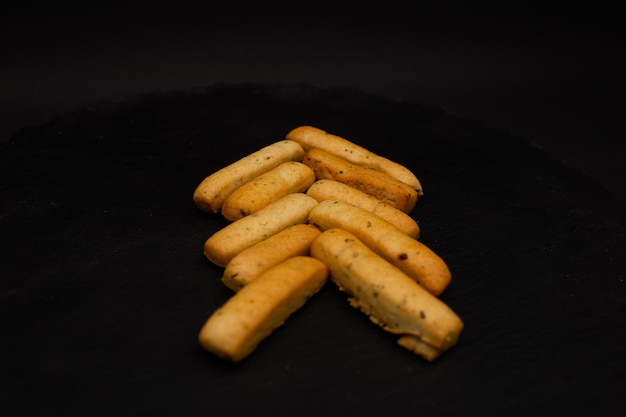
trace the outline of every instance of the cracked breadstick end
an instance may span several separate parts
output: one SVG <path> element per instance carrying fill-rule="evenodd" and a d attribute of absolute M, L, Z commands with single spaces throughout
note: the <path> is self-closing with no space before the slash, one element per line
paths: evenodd
<path fill-rule="evenodd" d="M 328 278 L 328 270 L 324 263 L 314 258 L 306 256 L 296 256 L 274 266 L 263 273 L 256 279 L 236 293 L 211 315 L 202 328 L 198 337 L 199 342 L 204 349 L 224 359 L 235 362 L 241 361 L 253 352 L 263 340 L 279 327 L 310 298 L 322 288 Z"/>
<path fill-rule="evenodd" d="M 398 336 L 397 344 L 432 362 L 456 343 L 463 328 L 463 323 L 457 314 L 444 302 L 423 288 L 398 268 L 374 252 L 354 235 L 344 229 L 334 228 L 324 231 L 311 245 L 311 256 L 324 262 L 328 267 L 331 280 L 343 291 L 348 294 L 350 305 L 367 315 L 371 321 L 386 331 Z"/>

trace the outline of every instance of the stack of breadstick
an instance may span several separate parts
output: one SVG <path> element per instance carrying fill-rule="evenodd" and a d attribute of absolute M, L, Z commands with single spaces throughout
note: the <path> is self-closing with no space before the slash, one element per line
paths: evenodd
<path fill-rule="evenodd" d="M 206 240 L 203 253 L 211 262 L 223 268 L 222 282 L 235 293 L 207 319 L 198 336 L 202 348 L 220 357 L 236 362 L 246 358 L 267 337 L 280 326 L 330 279 L 347 295 L 349 304 L 363 313 L 384 330 L 398 336 L 398 344 L 431 362 L 457 342 L 464 323 L 439 297 L 451 280 L 451 272 L 443 259 L 419 241 L 420 227 L 410 214 L 423 192 L 420 182 L 407 167 L 385 158 L 346 139 L 311 126 L 301 126 L 290 131 L 284 139 L 266 146 L 207 176 L 196 188 L 192 198 L 200 210 L 223 216 L 227 224 Z"/>

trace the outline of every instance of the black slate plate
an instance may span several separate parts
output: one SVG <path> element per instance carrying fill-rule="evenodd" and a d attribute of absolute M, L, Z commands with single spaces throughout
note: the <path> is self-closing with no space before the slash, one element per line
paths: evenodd
<path fill-rule="evenodd" d="M 146 95 L 96 105 L 21 132 L 0 151 L 0 311 L 2 335 L 2 410 L 13 409 L 20 415 L 248 415 L 255 413 L 278 415 L 399 415 L 482 415 L 567 413 L 574 415 L 624 413 L 626 302 L 624 286 L 625 206 L 582 174 L 555 161 L 523 139 L 433 109 L 364 94 L 358 91 L 299 85 L 226 85 Z M 343 136 L 413 169 L 426 190 L 412 214 L 421 223 L 421 240 L 442 256 L 453 271 L 453 281 L 441 297 L 466 323 L 458 344 L 433 363 L 427 362 L 396 345 L 394 337 L 382 331 L 346 303 L 346 297 L 330 282 L 241 364 L 229 364 L 203 351 L 196 341 L 198 331 L 208 316 L 233 293 L 220 283 L 221 270 L 202 257 L 202 245 L 209 235 L 226 224 L 221 218 L 198 211 L 190 198 L 197 184 L 209 173 L 267 144 L 280 139 L 293 127 L 310 124 Z"/>

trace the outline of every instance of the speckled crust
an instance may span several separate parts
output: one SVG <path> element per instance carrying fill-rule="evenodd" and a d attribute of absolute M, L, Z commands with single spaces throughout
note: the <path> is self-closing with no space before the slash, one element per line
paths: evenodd
<path fill-rule="evenodd" d="M 220 357 L 235 362 L 241 361 L 255 350 L 259 344 L 277 328 L 283 325 L 290 315 L 300 308 L 305 302 L 322 288 L 328 278 L 328 270 L 323 262 L 308 256 L 296 256 L 288 259 L 267 270 L 256 279 L 236 293 L 211 315 L 200 331 L 198 338 L 202 347 Z"/>
<path fill-rule="evenodd" d="M 321 149 L 313 148 L 306 153 L 302 162 L 312 168 L 315 173 L 317 179 L 331 179 L 351 186 L 388 204 L 406 213 L 410 213 L 418 201 L 418 192 L 410 186 L 383 172 L 375 169 L 362 167 Z"/>
<path fill-rule="evenodd" d="M 309 224 L 297 224 L 287 228 L 241 252 L 230 261 L 225 269 L 221 280 L 225 285 L 233 290 L 238 291 L 256 278 L 267 269 L 291 257 L 309 255 L 310 246 L 315 238 L 321 234 L 320 230 Z"/>
<path fill-rule="evenodd" d="M 399 269 L 375 253 L 364 243 L 351 233 L 345 230 L 335 228 L 324 231 L 311 245 L 311 256 L 324 262 L 329 269 L 330 276 L 340 289 L 348 294 L 350 305 L 360 310 L 369 317 L 371 321 L 386 331 L 400 336 L 397 343 L 431 362 L 456 343 L 463 328 L 463 322 L 451 308 L 438 298 L 424 289 Z"/>
<path fill-rule="evenodd" d="M 286 139 L 293 140 L 297 142 L 307 151 L 313 148 L 321 149 L 340 157 L 352 163 L 368 168 L 372 168 L 383 172 L 405 183 L 417 191 L 418 195 L 423 195 L 423 190 L 420 182 L 413 172 L 406 167 L 394 161 L 392 161 L 356 144 L 345 138 L 331 134 L 318 128 L 311 126 L 300 126 L 290 131 L 286 136 Z"/>
<path fill-rule="evenodd" d="M 404 233 L 413 238 L 418 238 L 420 233 L 420 228 L 418 223 L 410 215 L 359 190 L 346 184 L 333 180 L 323 179 L 317 181 L 308 188 L 306 194 L 315 198 L 319 201 L 330 200 L 335 200 L 345 202 L 362 208 L 377 215 L 387 221 L 393 224 Z"/>
<path fill-rule="evenodd" d="M 372 250 L 397 267 L 428 291 L 437 296 L 442 293 L 452 280 L 451 272 L 444 260 L 422 242 L 408 236 L 390 223 L 368 211 L 345 202 L 334 200 L 324 200 L 311 210 L 308 221 L 323 230 L 331 229 L 336 227 L 344 229 L 354 234 Z"/>
<path fill-rule="evenodd" d="M 223 204 L 221 212 L 225 219 L 232 222 L 256 212 L 270 203 L 287 194 L 306 191 L 315 180 L 315 174 L 311 168 L 298 161 L 287 161 L 260 175 L 233 191 Z"/>
<path fill-rule="evenodd" d="M 257 212 L 227 225 L 213 234 L 204 243 L 204 254 L 212 262 L 219 266 L 225 267 L 238 253 L 271 236 L 290 226 L 308 222 L 308 216 L 313 207 L 318 204 L 317 200 L 302 193 L 291 193 L 271 203 Z"/>
<path fill-rule="evenodd" d="M 196 188 L 193 194 L 193 200 L 196 206 L 201 210 L 214 213 L 219 213 L 227 197 L 238 188 L 260 175 L 287 161 L 301 161 L 305 153 L 303 149 L 298 143 L 288 140 L 282 140 L 266 146 L 226 166 L 206 177 Z"/>

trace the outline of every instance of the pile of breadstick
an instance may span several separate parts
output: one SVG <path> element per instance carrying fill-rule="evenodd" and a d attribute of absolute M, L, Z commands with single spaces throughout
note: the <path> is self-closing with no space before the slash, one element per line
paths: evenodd
<path fill-rule="evenodd" d="M 204 255 L 213 263 L 223 268 L 222 282 L 235 293 L 210 316 L 200 331 L 198 339 L 204 349 L 227 360 L 238 362 L 253 352 L 261 342 L 280 326 L 330 279 L 347 295 L 349 304 L 363 313 L 384 330 L 398 336 L 397 343 L 430 362 L 457 342 L 464 324 L 454 311 L 438 297 L 451 281 L 451 272 L 443 259 L 419 241 L 420 227 L 410 214 L 423 192 L 420 182 L 409 169 L 343 138 L 311 126 L 301 126 L 290 131 L 284 139 L 261 148 L 206 177 L 197 187 L 193 195 L 194 204 L 201 210 L 223 216 L 227 224 L 207 239 L 203 249 Z"/>

